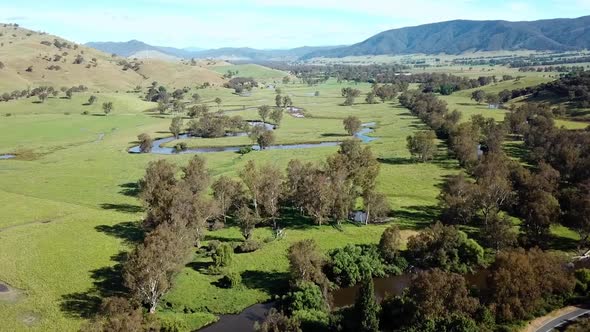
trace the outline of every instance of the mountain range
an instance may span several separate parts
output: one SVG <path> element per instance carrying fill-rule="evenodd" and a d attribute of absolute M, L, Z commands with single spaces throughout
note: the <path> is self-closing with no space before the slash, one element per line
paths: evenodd
<path fill-rule="evenodd" d="M 508 51 L 523 50 L 546 51 L 564 51 L 590 49 L 590 15 L 574 19 L 558 19 L 516 22 L 498 20 L 488 21 L 457 20 L 389 30 L 380 33 L 354 45 L 343 46 L 303 47 L 285 50 L 262 50 L 250 48 L 224 48 L 209 50 L 182 49 L 169 47 L 152 46 L 136 40 L 125 42 L 91 42 L 86 45 L 105 52 L 127 57 L 194 58 L 214 58 L 227 60 L 260 61 L 309 59 L 320 57 L 335 58 L 351 56 L 411 54 L 457 54 L 476 51 Z"/>
<path fill-rule="evenodd" d="M 192 47 L 190 48 L 179 48 L 159 46 L 153 46 L 137 40 L 132 40 L 127 42 L 90 42 L 85 45 L 105 52 L 131 58 L 144 58 L 149 57 L 153 58 L 168 59 L 174 58 L 179 59 L 189 59 L 193 58 L 200 59 L 213 58 L 226 60 L 247 61 L 295 60 L 313 52 L 325 51 L 343 46 L 326 46 L 312 47 L 306 46 L 290 49 L 263 50 L 245 47 L 239 48 L 230 47 L 224 48 L 206 50 Z"/>
<path fill-rule="evenodd" d="M 533 21 L 526 22 L 457 20 L 384 31 L 359 43 L 350 46 L 318 51 L 307 54 L 303 58 L 308 59 L 316 57 L 336 57 L 391 54 L 458 54 L 474 51 L 530 50 L 543 51 L 562 51 L 590 49 L 590 16 L 573 19 L 557 19 Z"/>

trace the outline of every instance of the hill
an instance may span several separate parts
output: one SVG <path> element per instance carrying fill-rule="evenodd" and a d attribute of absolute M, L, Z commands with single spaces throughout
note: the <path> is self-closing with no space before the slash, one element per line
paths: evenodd
<path fill-rule="evenodd" d="M 395 54 L 458 54 L 471 51 L 531 50 L 546 51 L 562 51 L 586 49 L 590 48 L 590 16 L 586 16 L 575 19 L 555 19 L 526 22 L 457 20 L 384 31 L 364 41 L 351 46 L 313 52 L 304 56 L 305 59 L 317 57 L 338 57 L 368 55 Z"/>
<path fill-rule="evenodd" d="M 152 55 L 158 58 L 163 58 L 161 54 L 177 58 L 190 59 L 208 59 L 206 58 L 240 61 L 253 61 L 294 60 L 307 55 L 313 52 L 330 50 L 341 46 L 324 46 L 314 47 L 306 46 L 290 49 L 268 50 L 263 50 L 245 47 L 241 48 L 235 48 L 231 47 L 215 49 L 204 50 L 196 48 L 186 48 L 182 49 L 170 47 L 157 46 L 153 46 L 137 40 L 132 40 L 127 42 L 89 42 L 84 45 L 94 48 L 110 54 L 115 54 L 125 57 L 135 57 L 138 55 Z"/>
<path fill-rule="evenodd" d="M 192 85 L 205 82 L 221 85 L 224 81 L 220 75 L 202 66 L 192 66 L 185 64 L 163 61 L 145 61 L 141 60 L 133 61 L 124 58 L 116 57 L 98 50 L 71 42 L 59 37 L 40 32 L 31 31 L 14 25 L 6 24 L 0 24 L 0 87 L 0 91 L 4 92 L 19 89 L 25 89 L 43 85 L 52 86 L 57 88 L 84 85 L 93 90 L 110 91 L 127 91 L 138 85 L 145 86 L 156 80 L 163 84 L 170 82 L 187 85 Z"/>
<path fill-rule="evenodd" d="M 150 45 L 137 40 L 132 40 L 125 42 L 89 42 L 84 45 L 91 47 L 109 54 L 116 54 L 123 57 L 132 57 L 138 53 L 148 51 L 156 52 L 177 58 L 191 58 L 194 52 L 187 50 L 170 47 L 156 46 Z"/>

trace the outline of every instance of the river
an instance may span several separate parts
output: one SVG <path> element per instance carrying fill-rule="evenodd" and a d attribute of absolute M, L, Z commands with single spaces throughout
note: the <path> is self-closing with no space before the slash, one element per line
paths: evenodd
<path fill-rule="evenodd" d="M 181 151 L 176 150 L 174 147 L 164 147 L 163 145 L 177 139 L 173 136 L 160 139 L 154 140 L 150 153 L 155 154 L 182 154 L 201 153 L 224 152 L 237 152 L 244 146 L 227 146 L 217 147 L 191 148 Z M 286 144 L 272 145 L 265 149 L 269 150 L 276 150 L 301 149 L 319 147 L 326 147 L 337 146 L 341 143 L 338 141 L 332 141 L 328 142 L 309 143 L 299 144 Z M 354 136 L 365 143 L 373 141 L 378 138 L 369 136 L 367 135 L 374 131 L 373 127 L 377 124 L 374 122 L 373 122 L 363 124 L 363 128 Z M 140 149 L 139 146 L 134 146 L 127 151 L 130 153 L 140 153 Z M 265 122 L 265 127 L 270 130 L 274 130 L 274 126 Z M 189 138 L 188 134 L 184 134 L 179 136 L 180 139 L 184 139 Z M 260 149 L 258 145 L 252 145 L 252 150 L 258 150 Z M 243 136 L 247 133 L 238 133 L 231 136 Z M 257 125 L 256 122 L 249 122 L 250 125 Z M 197 138 L 199 137 L 189 137 L 191 138 Z"/>

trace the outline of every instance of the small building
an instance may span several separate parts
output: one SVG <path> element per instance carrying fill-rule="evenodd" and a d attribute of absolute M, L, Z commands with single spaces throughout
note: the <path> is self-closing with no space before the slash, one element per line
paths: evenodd
<path fill-rule="evenodd" d="M 367 219 L 367 213 L 363 211 L 354 211 L 349 214 L 349 219 L 355 222 L 366 223 Z"/>

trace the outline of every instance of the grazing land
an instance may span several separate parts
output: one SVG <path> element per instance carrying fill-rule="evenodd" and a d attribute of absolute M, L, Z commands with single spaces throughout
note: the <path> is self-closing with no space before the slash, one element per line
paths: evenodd
<path fill-rule="evenodd" d="M 144 214 L 136 196 L 136 185 L 149 161 L 164 158 L 178 164 L 185 164 L 191 155 L 154 156 L 149 154 L 129 155 L 126 150 L 135 143 L 135 137 L 143 131 L 157 137 L 169 136 L 168 127 L 171 117 L 154 113 L 155 104 L 141 101 L 137 93 L 96 93 L 99 101 L 114 101 L 115 111 L 104 117 L 98 104 L 83 106 L 90 93 L 80 93 L 70 99 L 50 98 L 43 104 L 37 104 L 30 98 L 0 104 L 0 130 L 3 134 L 0 152 L 17 154 L 17 159 L 0 161 L 0 203 L 11 208 L 4 211 L 0 223 L 0 280 L 23 290 L 26 295 L 16 303 L 0 303 L 0 318 L 7 329 L 21 330 L 27 327 L 41 331 L 58 326 L 64 330 L 76 329 L 99 297 L 118 292 L 110 287 L 120 253 L 129 249 L 138 238 L 138 223 Z M 346 136 L 341 122 L 348 115 L 356 115 L 364 122 L 377 122 L 373 135 L 379 139 L 369 144 L 382 164 L 377 187 L 387 195 L 393 209 L 394 222 L 401 225 L 405 239 L 435 219 L 439 186 L 447 175 L 462 172 L 441 143 L 434 163 L 413 163 L 406 148 L 405 137 L 426 127 L 397 102 L 369 105 L 359 101 L 351 106 L 342 106 L 341 88 L 350 84 L 331 82 L 311 87 L 299 83 L 280 85 L 283 94 L 291 95 L 295 106 L 304 108 L 308 117 L 297 118 L 286 115 L 277 132 L 278 143 L 299 143 L 341 139 Z M 208 258 L 200 254 L 180 272 L 170 293 L 164 297 L 162 315 L 172 315 L 184 320 L 193 328 L 212 322 L 218 314 L 235 313 L 257 302 L 268 300 L 275 289 L 285 285 L 288 266 L 285 253 L 290 244 L 303 238 L 315 238 L 323 251 L 350 243 L 377 243 L 386 225 L 360 226 L 346 224 L 340 229 L 330 226 L 314 226 L 312 222 L 295 218 L 281 221 L 287 231 L 284 239 L 272 241 L 256 252 L 236 255 L 235 267 L 243 276 L 244 287 L 238 290 L 218 288 L 214 283 L 221 277 L 207 273 Z M 249 160 L 275 164 L 284 168 L 290 159 L 318 161 L 335 152 L 336 147 L 284 151 L 278 150 L 256 152 L 243 156 L 228 152 L 204 154 L 213 176 L 234 175 Z M 213 110 L 217 107 L 213 101 L 217 96 L 224 100 L 219 109 L 232 110 L 246 119 L 258 120 L 257 112 L 248 108 L 273 103 L 275 92 L 269 89 L 254 89 L 249 97 L 239 96 L 224 88 L 210 88 L 197 91 Z M 470 100 L 470 91 L 466 90 L 445 98 L 451 109 L 458 108 L 466 119 L 475 113 L 501 120 L 506 111 L 489 109 Z M 240 237 L 238 227 L 230 226 L 225 229 L 209 232 L 204 240 L 238 241 Z M 212 139 L 203 146 L 249 144 L 247 137 Z M 238 70 L 265 81 L 274 70 L 236 66 Z M 268 228 L 255 230 L 254 237 L 262 242 L 273 235 Z M 547 81 L 542 76 L 521 81 L 522 86 Z M 498 91 L 513 84 L 509 82 L 485 87 L 490 91 Z M 30 325 L 24 324 L 22 316 L 34 314 L 36 318 Z M 356 88 L 368 93 L 370 84 L 357 84 Z M 200 139 L 190 139 L 188 144 L 198 146 Z M 216 67 L 217 72 L 225 72 L 227 67 Z"/>

